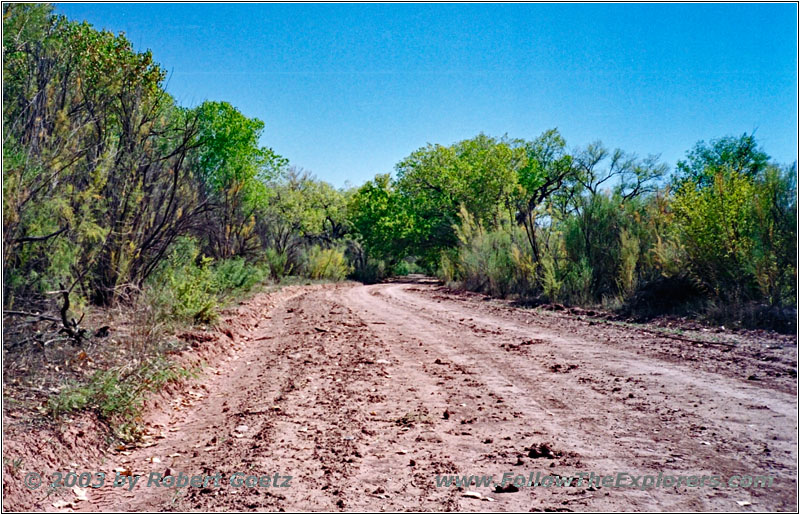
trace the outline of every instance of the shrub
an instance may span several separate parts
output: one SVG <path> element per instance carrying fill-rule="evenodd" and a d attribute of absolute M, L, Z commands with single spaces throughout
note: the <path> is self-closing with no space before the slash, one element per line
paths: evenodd
<path fill-rule="evenodd" d="M 241 257 L 220 261 L 213 268 L 213 287 L 215 292 L 235 296 L 249 292 L 254 286 L 264 280 L 268 273 L 267 268 L 248 263 Z"/>
<path fill-rule="evenodd" d="M 640 251 L 639 240 L 635 235 L 631 235 L 627 230 L 623 229 L 620 233 L 620 253 L 619 276 L 617 281 L 619 290 L 623 297 L 630 295 L 635 289 L 637 276 L 635 275 Z"/>
<path fill-rule="evenodd" d="M 592 284 L 594 275 L 592 267 L 587 258 L 583 257 L 578 261 L 567 261 L 565 267 L 563 274 L 563 295 L 565 300 L 571 303 L 582 304 L 587 304 L 593 299 Z"/>
<path fill-rule="evenodd" d="M 275 280 L 279 280 L 292 272 L 293 267 L 289 260 L 289 255 L 285 252 L 280 252 L 273 248 L 267 248 L 264 253 L 264 258 L 269 271 L 270 276 Z"/>
<path fill-rule="evenodd" d="M 518 278 L 517 267 L 512 254 L 515 240 L 521 239 L 519 228 L 500 227 L 492 231 L 485 231 L 483 226 L 462 206 L 459 216 L 461 223 L 454 227 L 459 243 L 454 263 L 456 271 L 443 271 L 448 275 L 458 278 L 464 288 L 471 290 L 504 297 L 514 290 Z M 441 262 L 440 269 L 451 266 L 450 262 Z"/>
<path fill-rule="evenodd" d="M 356 280 L 366 284 L 373 284 L 385 279 L 387 274 L 385 261 L 372 258 L 368 258 L 357 263 L 357 265 L 353 268 L 352 277 Z"/>
<path fill-rule="evenodd" d="M 754 276 L 755 212 L 754 198 L 757 191 L 752 180 L 733 171 L 727 173 L 717 172 L 713 185 L 701 189 L 694 181 L 686 181 L 675 197 L 673 204 L 682 242 L 688 254 L 691 273 L 719 298 L 731 301 L 739 301 L 753 296 L 757 291 L 757 283 Z"/>
<path fill-rule="evenodd" d="M 563 299 L 563 289 L 564 283 L 556 266 L 554 258 L 548 253 L 542 257 L 541 267 L 542 269 L 542 278 L 541 278 L 543 293 L 551 302 L 561 302 Z"/>
<path fill-rule="evenodd" d="M 437 276 L 446 284 L 452 283 L 459 278 L 458 273 L 457 262 L 458 256 L 457 252 L 451 249 L 446 249 L 441 252 L 439 263 L 439 266 L 437 270 Z"/>
<path fill-rule="evenodd" d="M 180 269 L 174 270 L 169 275 L 168 279 L 169 289 L 174 293 L 173 313 L 177 318 L 191 320 L 198 323 L 209 323 L 215 321 L 217 317 L 217 299 L 214 284 L 212 271 L 210 266 L 211 258 L 202 257 L 199 265 L 188 265 Z"/>
<path fill-rule="evenodd" d="M 345 257 L 343 251 L 336 249 L 322 249 L 318 246 L 314 246 L 308 251 L 307 256 L 306 269 L 308 277 L 312 279 L 324 279 L 338 281 L 345 279 L 352 270 Z"/>
<path fill-rule="evenodd" d="M 406 276 L 412 274 L 424 274 L 426 271 L 415 260 L 406 258 L 408 259 L 401 260 L 393 269 L 393 274 L 397 276 Z"/>
<path fill-rule="evenodd" d="M 150 282 L 150 295 L 167 316 L 183 321 L 199 323 L 210 323 L 217 319 L 217 297 L 213 271 L 210 265 L 212 259 L 199 256 L 199 249 L 195 240 L 191 238 L 179 238 L 174 245 L 171 254 L 161 265 L 158 271 Z"/>
<path fill-rule="evenodd" d="M 116 435 L 124 440 L 136 440 L 139 435 L 138 423 L 144 399 L 146 393 L 159 390 L 168 383 L 196 375 L 197 370 L 191 370 L 180 367 L 161 357 L 155 357 L 132 371 L 127 372 L 121 369 L 100 370 L 96 372 L 86 384 L 69 386 L 47 400 L 47 410 L 52 416 L 57 417 L 70 412 L 91 409 L 95 410 L 101 419 L 109 423 Z"/>
<path fill-rule="evenodd" d="M 532 293 L 536 290 L 538 281 L 537 276 L 540 266 L 535 262 L 529 246 L 525 245 L 521 246 L 514 244 L 511 249 L 511 257 L 515 267 L 516 287 L 519 293 L 526 294 Z"/>

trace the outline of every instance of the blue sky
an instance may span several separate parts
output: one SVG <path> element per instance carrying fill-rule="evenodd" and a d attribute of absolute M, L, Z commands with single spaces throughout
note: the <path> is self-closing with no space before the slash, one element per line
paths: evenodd
<path fill-rule="evenodd" d="M 361 183 L 379 173 L 393 172 L 394 164 L 427 142 L 447 144 L 483 133 L 531 139 L 556 126 L 572 148 L 600 139 L 607 145 L 642 155 L 659 154 L 672 167 L 697 141 L 753 132 L 774 160 L 788 164 L 797 160 L 797 6 L 793 4 L 142 4 L 57 4 L 57 12 L 115 32 L 124 31 L 137 50 L 149 49 L 170 74 L 167 89 L 185 107 L 207 100 L 224 100 L 266 124 L 262 143 L 336 186 Z"/>

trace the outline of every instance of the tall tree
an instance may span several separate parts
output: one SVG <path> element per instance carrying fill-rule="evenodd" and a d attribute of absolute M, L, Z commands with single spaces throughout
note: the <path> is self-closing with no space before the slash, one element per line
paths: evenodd
<path fill-rule="evenodd" d="M 192 158 L 192 165 L 201 184 L 203 196 L 212 207 L 206 217 L 202 231 L 208 253 L 217 258 L 248 255 L 260 247 L 255 228 L 257 219 L 267 207 L 270 193 L 266 184 L 275 177 L 288 162 L 269 148 L 259 146 L 259 142 L 264 126 L 261 120 L 248 118 L 227 102 L 205 102 L 197 108 L 198 126 L 197 149 Z"/>
<path fill-rule="evenodd" d="M 749 177 L 756 177 L 765 170 L 769 163 L 769 156 L 760 148 L 754 135 L 745 133 L 738 137 L 729 136 L 713 140 L 709 143 L 702 141 L 698 142 L 687 154 L 685 160 L 678 161 L 676 179 L 678 186 L 687 180 L 693 181 L 697 186 L 702 188 L 711 187 L 715 181 L 715 175 L 720 172 L 726 173 L 730 171 Z"/>
<path fill-rule="evenodd" d="M 540 263 L 541 253 L 537 235 L 538 219 L 542 215 L 541 206 L 567 182 L 574 178 L 575 172 L 572 156 L 567 153 L 565 141 L 556 129 L 552 129 L 530 142 L 520 141 L 519 144 L 526 154 L 524 164 L 517 170 L 517 181 L 519 186 L 513 198 L 516 210 L 516 219 L 525 229 L 535 263 Z"/>
<path fill-rule="evenodd" d="M 406 199 L 416 218 L 416 252 L 428 266 L 435 264 L 442 249 L 454 247 L 458 241 L 453 228 L 459 223 L 458 213 L 462 205 L 485 227 L 496 227 L 502 220 L 501 212 L 515 187 L 517 169 L 524 160 L 524 153 L 507 142 L 481 134 L 474 138 L 462 141 L 451 146 L 429 145 L 414 152 L 397 165 L 397 192 Z"/>

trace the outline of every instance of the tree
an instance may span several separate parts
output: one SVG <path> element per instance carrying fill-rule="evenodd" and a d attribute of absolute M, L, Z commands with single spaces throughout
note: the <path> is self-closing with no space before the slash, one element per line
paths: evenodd
<path fill-rule="evenodd" d="M 414 253 L 422 258 L 422 262 L 433 268 L 442 249 L 455 247 L 458 242 L 453 227 L 459 223 L 458 213 L 462 205 L 482 224 L 489 228 L 501 224 L 501 211 L 507 204 L 508 197 L 514 190 L 516 182 L 516 170 L 524 158 L 523 152 L 508 143 L 481 134 L 474 138 L 459 142 L 451 146 L 429 145 L 414 152 L 397 165 L 397 191 L 405 199 L 415 218 L 415 231 Z"/>
<path fill-rule="evenodd" d="M 642 159 L 618 149 L 610 151 L 599 142 L 594 142 L 575 154 L 574 163 L 576 169 L 573 182 L 559 194 L 556 204 L 560 206 L 567 254 L 573 264 L 579 263 L 582 270 L 591 269 L 590 297 L 596 298 L 618 293 L 621 282 L 629 284 L 631 280 L 620 281 L 619 276 L 623 245 L 627 254 L 632 255 L 631 243 L 637 235 L 643 207 L 638 200 L 656 190 L 658 182 L 667 171 L 666 165 L 659 163 L 657 155 Z M 624 274 L 630 278 L 631 273 L 628 269 Z"/>
<path fill-rule="evenodd" d="M 214 257 L 222 259 L 250 254 L 260 247 L 255 229 L 256 221 L 266 208 L 270 194 L 267 183 L 274 178 L 288 162 L 270 149 L 259 145 L 259 139 L 265 125 L 260 120 L 248 118 L 227 102 L 205 102 L 197 108 L 198 126 L 197 149 L 192 157 L 193 169 L 200 182 L 202 194 L 212 207 L 206 216 L 203 232 L 208 253 Z"/>
<path fill-rule="evenodd" d="M 31 296 L 64 285 L 70 292 L 77 286 L 87 298 L 98 304 L 111 303 L 124 283 L 142 284 L 177 234 L 183 231 L 197 211 L 184 164 L 194 136 L 194 118 L 179 110 L 162 88 L 164 73 L 148 52 L 136 53 L 127 38 L 51 15 L 46 7 L 4 5 L 4 113 L 5 121 L 4 180 L 4 269 L 16 292 Z"/>
<path fill-rule="evenodd" d="M 309 243 L 319 243 L 328 246 L 349 232 L 346 201 L 343 193 L 327 183 L 317 179 L 309 172 L 295 167 L 291 167 L 269 183 L 271 191 L 270 204 L 260 225 L 259 233 L 263 235 L 265 244 L 283 253 L 290 251 L 293 246 Z"/>
<path fill-rule="evenodd" d="M 703 141 L 698 142 L 693 149 L 687 152 L 686 160 L 678 161 L 676 179 L 678 187 L 687 180 L 691 180 L 700 188 L 710 187 L 714 185 L 717 173 L 735 172 L 748 177 L 755 177 L 764 171 L 769 162 L 769 157 L 759 146 L 754 136 L 745 133 L 738 137 L 729 136 L 713 140 L 708 144 Z"/>
<path fill-rule="evenodd" d="M 532 142 L 519 142 L 525 153 L 526 160 L 517 172 L 518 189 L 513 197 L 515 202 L 517 222 L 523 225 L 530 245 L 535 265 L 541 261 L 541 253 L 537 235 L 537 220 L 541 216 L 540 207 L 569 180 L 576 174 L 572 157 L 565 150 L 565 142 L 557 130 L 553 129 L 544 133 Z"/>
<path fill-rule="evenodd" d="M 386 262 L 390 269 L 412 249 L 417 231 L 414 224 L 416 220 L 405 203 L 405 199 L 396 190 L 388 174 L 385 175 L 376 175 L 374 179 L 366 183 L 354 193 L 348 205 L 349 218 L 356 234 L 366 251 L 368 256 Z"/>

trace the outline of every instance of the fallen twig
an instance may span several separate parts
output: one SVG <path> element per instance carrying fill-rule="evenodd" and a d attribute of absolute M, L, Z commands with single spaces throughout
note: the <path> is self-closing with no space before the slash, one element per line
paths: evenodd
<path fill-rule="evenodd" d="M 23 316 L 34 317 L 43 320 L 55 322 L 60 322 L 60 320 L 56 318 L 44 315 L 37 314 L 33 313 L 9 310 L 4 310 L 2 314 L 8 315 L 19 316 Z"/>

